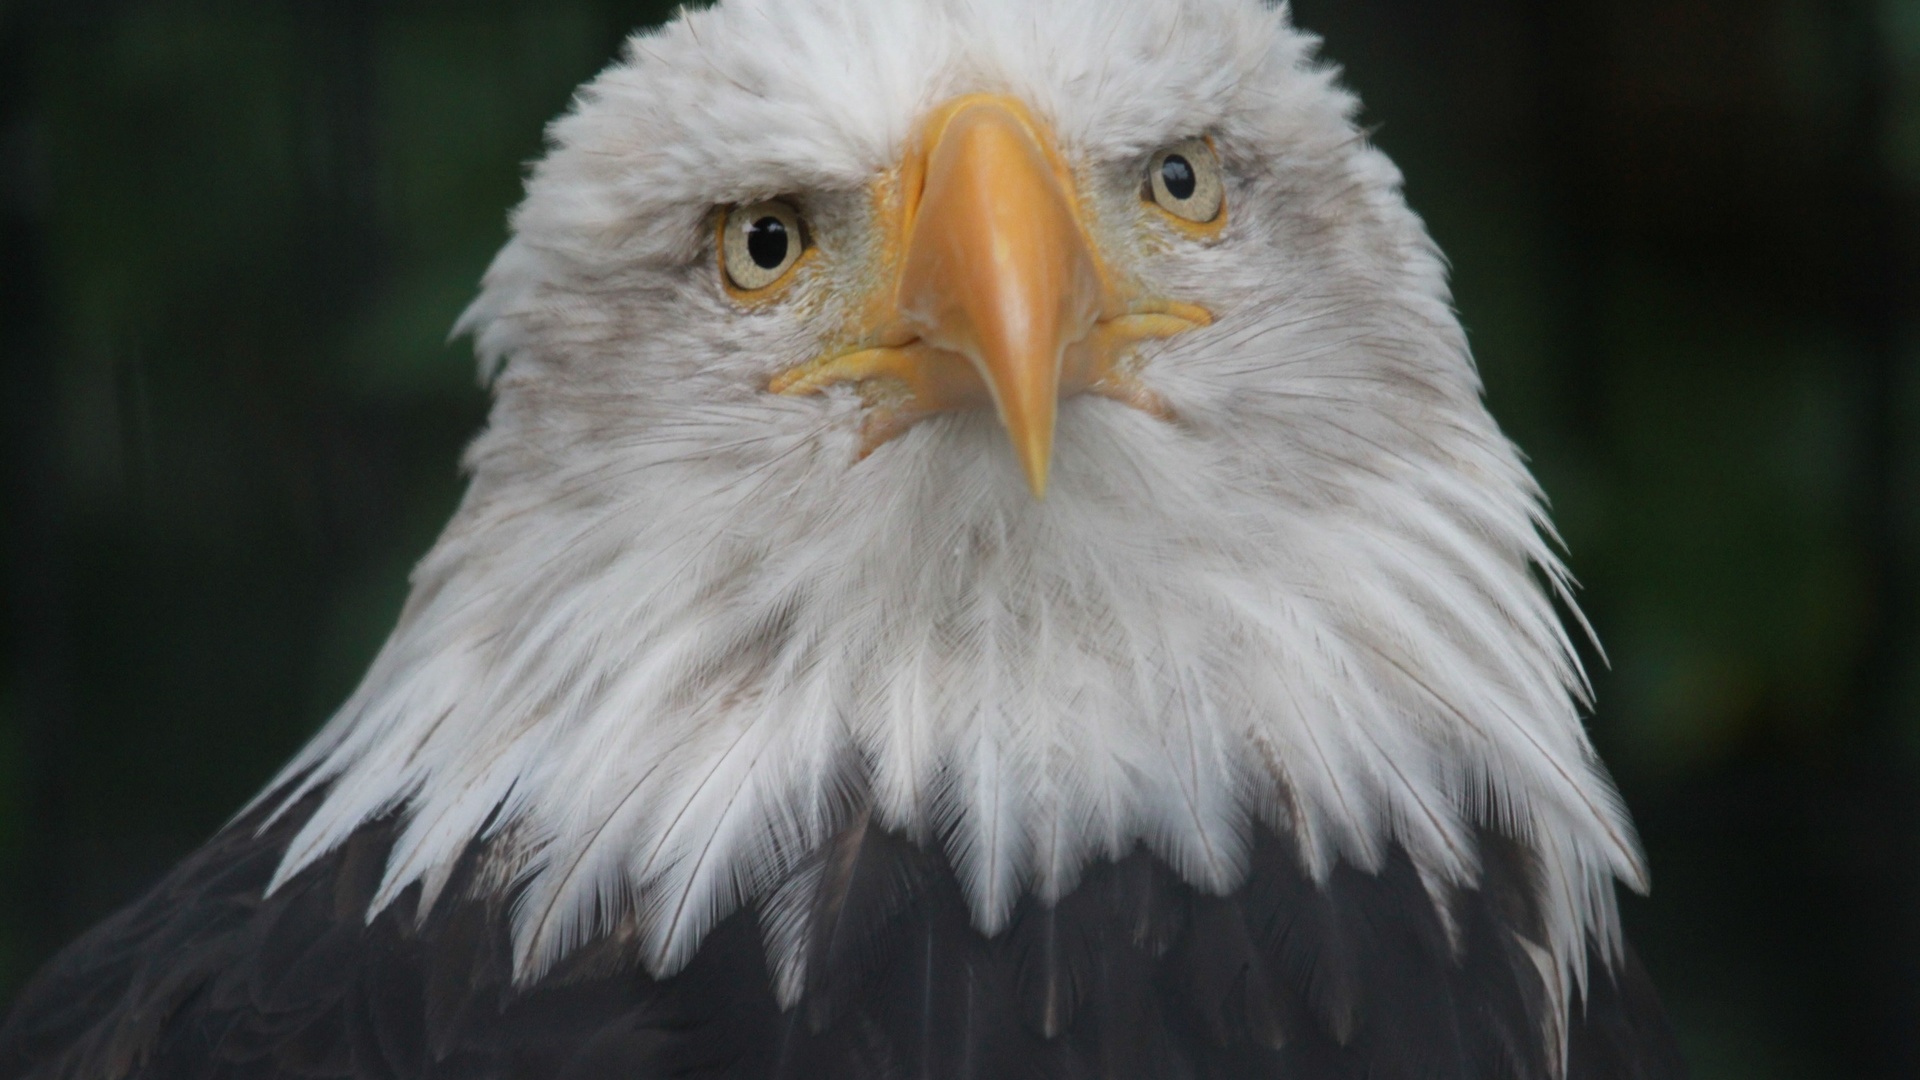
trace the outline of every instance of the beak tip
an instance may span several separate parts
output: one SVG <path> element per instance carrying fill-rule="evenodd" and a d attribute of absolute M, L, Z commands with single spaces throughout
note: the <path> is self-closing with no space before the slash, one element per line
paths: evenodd
<path fill-rule="evenodd" d="M 1045 501 L 1050 477 L 1051 451 L 1051 439 L 1041 442 L 1029 443 L 1025 445 L 1017 445 L 1023 471 L 1033 498 L 1037 502 Z"/>

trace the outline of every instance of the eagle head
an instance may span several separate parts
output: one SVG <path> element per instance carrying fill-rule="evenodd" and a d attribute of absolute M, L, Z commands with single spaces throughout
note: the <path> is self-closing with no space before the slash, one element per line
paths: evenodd
<path fill-rule="evenodd" d="M 531 976 L 589 935 L 623 925 L 656 975 L 678 971 L 718 919 L 745 904 L 772 904 L 808 854 L 856 814 L 940 850 L 953 862 L 975 927 L 996 933 L 1020 896 L 1062 897 L 1091 863 L 1145 846 L 1197 889 L 1225 893 L 1242 880 L 1256 826 L 1288 836 L 1313 876 L 1406 851 L 1435 895 L 1478 880 L 1478 836 L 1497 831 L 1528 847 L 1539 875 L 1542 970 L 1581 977 L 1588 944 L 1617 942 L 1613 882 L 1644 883 L 1636 840 L 1579 723 L 1586 685 L 1553 598 L 1567 595 L 1536 485 L 1489 415 L 1436 249 L 1403 198 L 1399 173 L 1355 124 L 1356 104 L 1282 8 L 1252 0 L 727 0 L 637 36 L 554 125 L 504 246 L 465 318 L 496 399 L 488 427 L 467 453 L 471 490 L 415 578 L 399 625 L 358 690 L 272 791 L 322 797 L 280 867 L 283 882 L 377 815 L 405 815 L 375 907 L 418 885 L 424 911 L 463 852 L 484 840 L 513 889 L 516 962 Z"/>

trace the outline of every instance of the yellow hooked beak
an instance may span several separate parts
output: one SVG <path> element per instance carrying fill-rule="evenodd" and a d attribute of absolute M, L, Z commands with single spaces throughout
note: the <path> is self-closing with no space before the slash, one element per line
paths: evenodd
<path fill-rule="evenodd" d="M 896 293 L 902 321 L 929 344 L 965 356 L 984 381 L 1036 498 L 1046 492 L 1064 357 L 1069 346 L 1084 340 L 1100 318 L 1103 287 L 1094 259 L 1057 170 L 1023 116 L 998 101 L 969 102 L 953 112 L 935 136 L 925 164 L 925 185 L 909 236 L 905 262 Z"/>
<path fill-rule="evenodd" d="M 1210 322 L 1207 312 L 1191 305 L 1130 301 L 1114 286 L 1083 225 L 1070 176 L 1048 133 L 1015 99 L 974 94 L 936 111 L 892 183 L 883 188 L 883 209 L 893 221 L 898 253 L 891 291 L 853 347 L 780 374 L 769 388 L 780 393 L 811 393 L 840 382 L 860 383 L 869 399 L 868 451 L 933 412 L 993 404 L 1036 499 L 1046 493 L 1059 403 L 1065 395 L 1091 390 L 1165 416 L 1165 407 L 1117 364 L 1126 347 L 1143 338 L 1164 337 Z"/>

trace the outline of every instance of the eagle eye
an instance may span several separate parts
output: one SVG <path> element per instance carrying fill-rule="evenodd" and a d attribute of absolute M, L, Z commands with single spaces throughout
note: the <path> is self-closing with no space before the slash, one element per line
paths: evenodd
<path fill-rule="evenodd" d="M 784 200 L 770 200 L 727 208 L 721 219 L 720 255 L 726 284 L 736 293 L 749 296 L 763 293 L 786 279 L 807 250 L 807 235 L 799 212 Z"/>
<path fill-rule="evenodd" d="M 1202 137 L 1178 142 L 1154 154 L 1149 163 L 1143 197 L 1178 222 L 1191 226 L 1216 227 L 1223 222 L 1224 186 L 1219 160 L 1210 142 Z"/>

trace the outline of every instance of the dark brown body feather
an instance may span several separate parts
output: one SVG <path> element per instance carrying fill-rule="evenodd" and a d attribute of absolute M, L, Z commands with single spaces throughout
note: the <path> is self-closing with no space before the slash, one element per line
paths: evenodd
<path fill-rule="evenodd" d="M 1513 844 L 1486 838 L 1484 887 L 1455 897 L 1453 940 L 1403 853 L 1372 875 L 1346 866 L 1316 886 L 1280 837 L 1261 837 L 1248 883 L 1227 898 L 1200 895 L 1145 852 L 1098 866 L 1057 906 L 1024 901 L 1009 932 L 988 940 L 973 929 L 955 876 L 943 858 L 859 819 L 818 855 L 804 991 L 792 1010 L 775 1003 L 757 911 L 741 911 L 718 925 L 684 973 L 658 982 L 639 969 L 631 943 L 616 933 L 580 949 L 535 986 L 513 987 L 505 899 L 473 888 L 477 849 L 432 914 L 417 921 L 410 896 L 368 923 L 363 917 L 395 834 L 392 820 L 372 825 L 266 900 L 261 892 L 312 800 L 258 836 L 248 822 L 228 829 L 138 901 L 65 950 L 31 983 L 0 1030 L 0 1078 L 354 1078 L 805 1078 L 1226 1077 L 1526 1080 L 1554 1075 L 1543 1040 L 1545 995 L 1512 932 L 1532 920 L 1525 858 Z M 1589 995 L 1572 1009 L 1568 1076 L 1574 1080 L 1662 1080 L 1685 1073 L 1655 997 L 1632 955 L 1613 972 L 1597 958 Z"/>

